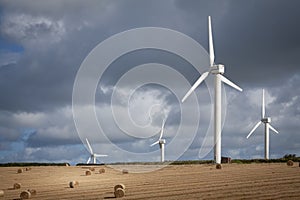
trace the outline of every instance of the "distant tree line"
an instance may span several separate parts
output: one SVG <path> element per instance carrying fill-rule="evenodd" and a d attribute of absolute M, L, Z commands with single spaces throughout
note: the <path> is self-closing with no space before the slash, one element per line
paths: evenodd
<path fill-rule="evenodd" d="M 291 160 L 295 162 L 300 162 L 300 157 L 297 157 L 296 154 L 287 154 L 282 157 L 283 158 L 264 160 L 266 159 L 233 159 L 232 158 L 231 163 L 245 164 L 256 163 L 279 163 L 286 162 L 289 160 Z M 17 167 L 36 166 L 70 166 L 70 164 L 68 163 L 48 163 L 28 162 L 20 163 L 14 162 L 16 163 L 7 163 L 1 164 L 0 162 L 0 167 Z M 165 164 L 175 165 L 196 164 L 214 164 L 214 160 L 184 160 L 180 161 L 167 161 L 163 163 Z M 124 162 L 119 162 L 117 163 L 110 163 L 110 165 L 152 165 L 161 164 L 161 162 L 132 162 L 128 163 Z M 79 163 L 75 166 L 101 165 L 105 165 L 103 164 L 91 164 Z"/>
<path fill-rule="evenodd" d="M 75 165 L 78 166 L 90 166 L 91 165 L 96 166 L 94 165 L 101 166 L 106 164 L 103 163 L 99 164 L 95 164 L 89 163 L 90 164 L 83 163 L 79 163 Z"/>
<path fill-rule="evenodd" d="M 267 160 L 263 159 L 234 159 L 230 162 L 235 163 L 242 163 L 246 164 L 255 163 L 277 163 L 288 162 L 286 161 L 291 160 L 295 162 L 300 162 L 300 157 L 296 157 L 296 154 L 288 154 L 284 155 L 282 158 L 276 159 L 271 159 Z"/>
<path fill-rule="evenodd" d="M 292 160 L 297 159 L 296 154 L 286 154 L 283 158 L 287 160 Z"/>
<path fill-rule="evenodd" d="M 34 166 L 68 166 L 66 165 L 70 166 L 70 164 L 68 163 L 44 163 L 32 162 L 28 162 L 20 163 L 14 162 L 16 163 L 6 163 L 0 164 L 0 167 L 19 167 Z"/>

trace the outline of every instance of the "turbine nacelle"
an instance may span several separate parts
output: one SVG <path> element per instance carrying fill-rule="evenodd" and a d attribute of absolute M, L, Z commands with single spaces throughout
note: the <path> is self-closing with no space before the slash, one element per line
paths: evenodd
<path fill-rule="evenodd" d="M 160 139 L 159 142 L 159 144 L 165 144 L 166 142 L 166 140 L 164 139 Z"/>
<path fill-rule="evenodd" d="M 225 66 L 221 64 L 217 64 L 219 65 L 215 65 L 211 66 L 211 68 L 210 72 L 213 74 L 224 74 L 225 70 Z"/>
<path fill-rule="evenodd" d="M 270 117 L 266 117 L 266 118 L 261 119 L 261 122 L 266 123 L 271 123 L 271 118 Z"/>

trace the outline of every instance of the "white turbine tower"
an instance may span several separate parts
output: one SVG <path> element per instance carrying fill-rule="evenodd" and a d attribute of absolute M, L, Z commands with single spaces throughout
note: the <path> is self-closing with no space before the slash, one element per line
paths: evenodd
<path fill-rule="evenodd" d="M 270 121 L 271 123 L 271 118 L 269 117 L 265 117 L 265 103 L 264 90 L 263 88 L 262 97 L 262 116 L 261 121 L 258 122 L 251 131 L 248 135 L 247 138 L 247 140 L 258 127 L 260 125 L 263 123 L 265 124 L 265 159 L 269 159 L 269 129 L 273 130 L 275 133 L 279 133 L 275 128 L 271 126 Z"/>
<path fill-rule="evenodd" d="M 163 120 L 162 127 L 161 126 L 160 136 L 158 140 L 149 146 L 155 146 L 153 145 L 159 144 L 161 151 L 161 162 L 164 162 L 164 146 L 166 142 L 166 140 L 164 139 L 162 139 L 163 134 L 164 130 L 165 120 Z"/>
<path fill-rule="evenodd" d="M 213 43 L 213 39 L 211 23 L 211 18 L 209 15 L 208 19 L 209 39 L 209 49 L 210 65 L 210 69 L 206 72 L 201 75 L 184 97 L 183 96 L 182 102 L 184 102 L 191 93 L 206 79 L 209 74 L 210 74 L 214 75 L 215 79 L 215 85 L 214 108 L 214 142 L 215 146 L 214 151 L 214 159 L 217 164 L 221 164 L 221 105 L 221 82 L 223 82 L 236 89 L 240 91 L 242 91 L 242 89 L 222 75 L 225 71 L 225 69 L 224 65 L 220 64 L 215 64 L 214 61 L 215 59 Z"/>
<path fill-rule="evenodd" d="M 87 161 L 87 165 L 88 163 L 89 165 L 90 161 L 93 161 L 93 164 L 96 164 L 96 158 L 99 157 L 105 157 L 108 155 L 103 155 L 94 153 L 92 148 L 91 147 L 91 146 L 87 138 L 86 137 L 86 141 L 89 149 L 90 156 Z"/>

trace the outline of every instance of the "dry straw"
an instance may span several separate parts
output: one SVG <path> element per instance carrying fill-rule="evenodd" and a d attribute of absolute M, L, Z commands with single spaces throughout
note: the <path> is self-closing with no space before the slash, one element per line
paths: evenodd
<path fill-rule="evenodd" d="M 20 183 L 16 183 L 13 185 L 13 189 L 20 189 L 21 188 L 21 184 Z"/>
<path fill-rule="evenodd" d="M 23 199 L 30 199 L 31 198 L 31 194 L 30 191 L 26 190 L 27 191 L 22 191 L 20 194 L 20 198 Z"/>
<path fill-rule="evenodd" d="M 87 176 L 91 175 L 91 171 L 89 170 L 85 172 L 86 177 Z"/>
<path fill-rule="evenodd" d="M 287 163 L 288 166 L 293 166 L 293 161 L 292 160 L 288 160 Z"/>
<path fill-rule="evenodd" d="M 217 164 L 216 167 L 216 169 L 222 169 L 222 165 L 221 164 Z"/>
<path fill-rule="evenodd" d="M 79 182 L 77 181 L 73 181 L 69 182 L 69 184 L 70 188 L 74 188 L 78 186 L 79 184 Z"/>
<path fill-rule="evenodd" d="M 120 188 L 124 190 L 125 190 L 125 185 L 123 184 L 118 184 L 114 186 L 114 191 L 115 191 Z"/>
<path fill-rule="evenodd" d="M 102 168 L 100 169 L 99 170 L 100 175 L 101 173 L 105 173 L 105 169 L 104 168 Z"/>
<path fill-rule="evenodd" d="M 2 190 L 0 190 L 0 197 L 3 197 L 4 195 L 4 191 Z"/>
<path fill-rule="evenodd" d="M 17 173 L 23 173 L 23 169 L 21 168 L 17 170 Z"/>

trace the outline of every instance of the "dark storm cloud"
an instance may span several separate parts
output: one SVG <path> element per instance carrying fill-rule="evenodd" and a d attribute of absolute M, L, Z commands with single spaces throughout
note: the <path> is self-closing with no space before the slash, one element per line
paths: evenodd
<path fill-rule="evenodd" d="M 226 1 L 210 1 L 203 6 L 204 1 L 198 1 L 177 1 L 178 8 L 184 10 L 191 21 L 190 25 L 197 24 L 197 19 L 206 19 L 202 23 L 206 23 L 207 15 L 211 15 L 213 22 L 213 28 L 216 58 L 216 62 L 225 63 L 227 67 L 226 74 L 246 86 L 272 85 L 276 84 L 277 86 L 281 84 L 294 73 L 299 72 L 297 58 L 300 53 L 299 47 L 300 43 L 299 35 L 300 33 L 300 28 L 298 24 L 300 17 L 298 10 L 300 2 L 296 0 L 285 1 L 281 0 L 249 1 L 228 0 Z M 204 26 L 205 30 L 197 29 L 202 34 L 207 34 L 207 28 Z M 207 41 L 206 36 L 201 42 L 206 47 Z M 271 79 L 277 79 L 276 83 Z"/>
<path fill-rule="evenodd" d="M 279 86 L 285 82 L 286 78 L 290 78 L 293 74 L 299 72 L 299 68 L 297 62 L 297 58 L 300 52 L 299 48 L 300 44 L 299 33 L 300 35 L 300 28 L 298 25 L 300 15 L 296 8 L 300 6 L 300 1 L 260 1 L 253 3 L 251 0 L 243 3 L 235 0 L 228 12 L 228 18 L 223 24 L 222 29 L 225 29 L 225 32 L 220 32 L 221 40 L 223 41 L 220 54 L 229 58 L 229 54 L 234 55 L 228 61 L 228 65 L 236 66 L 230 71 L 240 80 L 245 81 L 250 85 L 256 85 L 261 84 L 272 86 Z M 235 13 L 233 16 L 229 13 Z M 225 36 L 226 40 L 223 39 Z"/>
<path fill-rule="evenodd" d="M 76 1 L 65 1 L 41 2 L 29 1 L 18 3 L 8 1 L 4 1 L 1 5 L 5 8 L 3 14 L 1 31 L 1 35 L 6 38 L 13 40 L 23 46 L 24 50 L 21 54 L 21 58 L 17 64 L 2 69 L 1 80 L 3 82 L 1 90 L 5 92 L 2 105 L 2 109 L 15 110 L 36 110 L 51 109 L 52 106 L 59 106 L 70 104 L 72 88 L 76 73 L 81 63 L 90 50 L 97 44 L 113 34 L 132 28 L 144 26 L 161 26 L 166 27 L 170 26 L 175 28 L 177 23 L 176 16 L 170 15 L 176 10 L 167 7 L 168 1 L 164 1 L 159 7 L 158 1 L 128 1 L 124 2 L 110 1 L 91 1 L 87 4 L 80 3 Z M 14 88 L 14 90 L 7 89 Z"/>
<path fill-rule="evenodd" d="M 110 4 L 91 2 L 93 5 L 86 6 L 74 1 L 53 1 L 49 2 L 43 1 L 38 2 L 33 1 L 19 2 L 4 1 L 1 6 L 5 8 L 2 14 L 1 25 L 1 35 L 6 38 L 22 45 L 24 49 L 21 53 L 21 58 L 16 64 L 1 69 L 1 89 L 4 93 L 3 103 L 1 108 L 5 110 L 24 110 L 28 111 L 50 109 L 54 106 L 62 106 L 70 104 L 71 100 L 72 88 L 75 76 L 80 64 L 88 52 L 99 42 L 104 39 L 105 31 L 99 31 L 103 22 L 108 14 L 107 8 Z M 95 10 L 92 12 L 90 8 L 95 9 L 102 12 L 97 16 Z M 95 17 L 101 18 L 99 20 Z"/>

